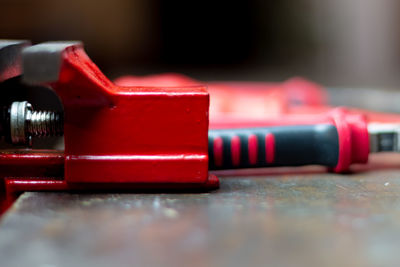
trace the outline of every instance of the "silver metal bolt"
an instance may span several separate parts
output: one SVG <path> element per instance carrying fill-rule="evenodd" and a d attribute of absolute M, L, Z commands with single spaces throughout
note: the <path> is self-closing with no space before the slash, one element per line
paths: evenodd
<path fill-rule="evenodd" d="M 32 137 L 59 136 L 63 134 L 63 118 L 62 114 L 50 111 L 34 111 L 31 104 L 26 101 L 21 102 L 12 102 L 10 110 L 10 134 L 12 143 L 18 145 L 32 145 Z"/>

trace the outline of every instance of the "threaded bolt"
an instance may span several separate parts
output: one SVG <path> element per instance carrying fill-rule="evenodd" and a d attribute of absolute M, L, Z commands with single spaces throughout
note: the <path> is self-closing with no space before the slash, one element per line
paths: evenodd
<path fill-rule="evenodd" d="M 59 136 L 63 134 L 63 117 L 61 113 L 49 111 L 34 111 L 30 103 L 24 101 L 22 102 L 12 102 L 10 110 L 10 134 L 12 143 L 18 145 L 22 144 L 32 146 L 32 137 Z"/>
<path fill-rule="evenodd" d="M 59 136 L 63 134 L 63 124 L 62 115 L 58 113 L 50 111 L 33 111 L 27 116 L 30 116 L 30 120 L 27 118 L 29 120 L 28 127 L 28 133 L 33 136 L 41 137 L 46 136 Z"/>

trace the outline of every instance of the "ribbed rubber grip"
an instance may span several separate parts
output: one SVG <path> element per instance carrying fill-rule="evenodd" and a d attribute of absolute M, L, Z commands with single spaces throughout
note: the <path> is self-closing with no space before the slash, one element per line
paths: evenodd
<path fill-rule="evenodd" d="M 336 127 L 331 124 L 317 124 L 313 125 L 285 126 L 260 128 L 220 129 L 209 131 L 209 170 L 282 166 L 320 165 L 331 167 L 337 166 L 339 155 L 339 146 L 338 133 Z"/>

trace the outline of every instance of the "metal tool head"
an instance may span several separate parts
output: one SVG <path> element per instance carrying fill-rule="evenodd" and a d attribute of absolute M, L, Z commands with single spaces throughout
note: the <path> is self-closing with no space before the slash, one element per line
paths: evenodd
<path fill-rule="evenodd" d="M 400 152 L 400 124 L 376 123 L 370 123 L 368 126 L 369 137 L 370 141 L 370 152 Z"/>
<path fill-rule="evenodd" d="M 70 47 L 78 46 L 79 47 L 83 46 L 82 42 L 76 41 L 62 41 L 58 42 L 47 42 L 39 44 L 23 49 L 22 55 L 23 73 L 23 82 L 30 84 L 36 84 L 50 82 L 54 82 L 58 80 L 60 72 L 62 60 L 62 55 L 64 51 Z"/>
<path fill-rule="evenodd" d="M 22 74 L 21 53 L 22 49 L 30 45 L 30 41 L 26 40 L 0 40 L 0 82 L 4 81 L 11 78 L 18 76 Z"/>

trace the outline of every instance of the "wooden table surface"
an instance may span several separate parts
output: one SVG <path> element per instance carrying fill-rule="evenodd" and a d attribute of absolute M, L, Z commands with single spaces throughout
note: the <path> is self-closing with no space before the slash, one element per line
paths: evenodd
<path fill-rule="evenodd" d="M 227 172 L 221 180 L 221 189 L 206 193 L 86 194 L 52 193 L 24 193 L 0 221 L 0 266 L 8 267 L 21 266 L 188 266 L 398 266 L 400 262 L 400 156 L 383 155 L 372 158 L 371 170 L 358 168 L 356 173 L 344 175 L 321 172 L 320 168 L 261 171 L 233 176 Z"/>

